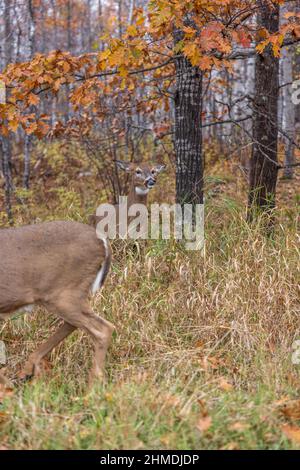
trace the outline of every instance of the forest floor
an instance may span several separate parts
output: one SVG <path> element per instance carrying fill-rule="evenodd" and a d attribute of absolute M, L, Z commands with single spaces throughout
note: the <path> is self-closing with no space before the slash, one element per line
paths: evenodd
<path fill-rule="evenodd" d="M 1 338 L 6 344 L 8 355 L 6 374 L 16 383 L 13 390 L 0 390 L 0 449 L 300 449 L 300 365 L 293 364 L 293 343 L 300 339 L 299 264 L 299 229 L 298 224 L 300 175 L 293 181 L 280 180 L 276 218 L 276 230 L 273 238 L 265 238 L 259 226 L 251 227 L 245 223 L 246 181 L 235 163 L 223 162 L 207 168 L 205 250 L 203 254 L 186 251 L 174 242 L 150 241 L 138 243 L 138 249 L 130 243 L 115 243 L 113 269 L 103 291 L 92 299 L 94 310 L 116 325 L 116 331 L 107 358 L 107 380 L 105 384 L 96 384 L 90 392 L 86 391 L 86 381 L 92 353 L 91 343 L 83 333 L 77 331 L 44 362 L 45 374 L 30 383 L 20 384 L 16 377 L 26 357 L 57 328 L 58 320 L 37 308 L 32 314 L 18 314 L 1 327 Z M 17 223 L 57 218 L 84 220 L 102 195 L 93 177 L 77 178 L 78 166 L 73 165 L 74 174 L 67 173 L 64 160 L 56 156 L 58 152 L 52 145 L 44 153 L 44 164 L 36 168 L 31 192 L 19 191 L 18 196 L 24 202 L 14 207 Z M 152 200 L 173 199 L 173 175 L 167 173 L 152 194 Z M 45 170 L 48 160 L 51 171 Z"/>

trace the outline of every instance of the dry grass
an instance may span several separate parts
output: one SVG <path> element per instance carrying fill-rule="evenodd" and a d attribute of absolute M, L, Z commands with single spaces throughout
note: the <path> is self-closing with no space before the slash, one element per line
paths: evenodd
<path fill-rule="evenodd" d="M 107 359 L 108 380 L 105 385 L 98 384 L 88 396 L 84 387 L 91 354 L 91 345 L 83 333 L 76 333 L 51 355 L 46 375 L 32 384 L 17 386 L 15 393 L 4 400 L 0 412 L 0 439 L 4 448 L 41 449 L 131 448 L 194 449 L 296 448 L 300 446 L 295 440 L 288 440 L 281 427 L 288 420 L 278 412 L 278 402 L 298 397 L 300 393 L 299 366 L 293 365 L 291 358 L 293 341 L 300 338 L 299 307 L 299 236 L 297 230 L 297 202 L 293 194 L 287 209 L 277 213 L 277 228 L 273 238 L 265 238 L 259 226 L 249 227 L 244 220 L 244 213 L 239 194 L 234 199 L 230 196 L 235 191 L 229 175 L 221 195 L 209 198 L 206 210 L 206 245 L 204 254 L 188 252 L 173 242 L 151 241 L 140 243 L 136 246 L 115 244 L 115 261 L 112 273 L 103 292 L 92 300 L 95 310 L 115 324 L 117 328 Z M 9 371 L 13 379 L 26 357 L 57 325 L 57 320 L 38 310 L 32 315 L 20 315 L 6 323 L 1 335 L 9 350 Z"/>

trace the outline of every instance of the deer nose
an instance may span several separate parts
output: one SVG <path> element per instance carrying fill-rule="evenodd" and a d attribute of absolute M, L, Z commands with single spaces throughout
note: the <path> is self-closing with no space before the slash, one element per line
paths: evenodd
<path fill-rule="evenodd" d="M 145 184 L 149 189 L 151 188 L 155 185 L 156 181 L 154 178 L 150 177 L 149 177 L 145 180 Z"/>

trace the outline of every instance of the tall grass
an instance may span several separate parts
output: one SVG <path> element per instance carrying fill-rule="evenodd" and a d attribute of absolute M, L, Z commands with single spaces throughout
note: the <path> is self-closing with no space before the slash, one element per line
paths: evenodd
<path fill-rule="evenodd" d="M 273 237 L 265 237 L 259 223 L 252 227 L 246 223 L 243 205 L 227 196 L 209 199 L 206 210 L 206 241 L 203 253 L 186 251 L 173 241 L 145 241 L 136 245 L 115 243 L 113 269 L 103 291 L 91 300 L 95 311 L 116 325 L 116 331 L 107 358 L 107 380 L 105 384 L 97 384 L 88 394 L 85 384 L 92 353 L 91 343 L 83 333 L 77 331 L 51 354 L 42 377 L 29 384 L 17 384 L 14 393 L 3 400 L 0 411 L 0 440 L 2 448 L 41 449 L 136 449 L 145 448 L 180 449 L 297 448 L 299 444 L 288 440 L 281 427 L 288 420 L 278 411 L 278 403 L 298 397 L 300 392 L 299 366 L 292 364 L 292 344 L 300 338 L 299 305 L 299 235 L 297 229 L 297 205 L 276 213 L 276 229 Z M 6 343 L 9 355 L 7 374 L 14 380 L 26 356 L 57 327 L 58 320 L 37 308 L 33 314 L 17 315 L 1 328 L 1 337 Z"/>

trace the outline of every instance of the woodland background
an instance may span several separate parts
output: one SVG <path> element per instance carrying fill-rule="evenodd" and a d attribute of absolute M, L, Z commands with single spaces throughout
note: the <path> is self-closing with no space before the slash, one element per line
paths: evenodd
<path fill-rule="evenodd" d="M 38 309 L 31 315 L 17 315 L 0 329 L 8 350 L 8 371 L 17 388 L 0 391 L 0 447 L 6 448 L 164 448 L 168 449 L 199 448 L 300 448 L 299 366 L 292 362 L 293 344 L 299 337 L 299 144 L 300 106 L 292 103 L 293 83 L 300 78 L 300 1 L 105 0 L 0 0 L 0 44 L 1 78 L 6 87 L 6 102 L 0 105 L 1 160 L 0 179 L 1 227 L 61 218 L 86 222 L 98 205 L 125 192 L 129 181 L 117 172 L 114 159 L 165 162 L 168 167 L 151 196 L 151 201 L 200 204 L 205 196 L 206 226 L 205 252 L 195 255 L 171 240 L 128 242 L 114 245 L 114 268 L 105 289 L 93 301 L 93 307 L 118 326 L 109 355 L 107 384 L 86 395 L 84 386 L 91 347 L 82 333 L 76 333 L 63 345 L 59 347 L 45 364 L 46 374 L 32 384 L 18 384 L 18 372 L 25 357 L 57 327 L 57 321 Z"/>

